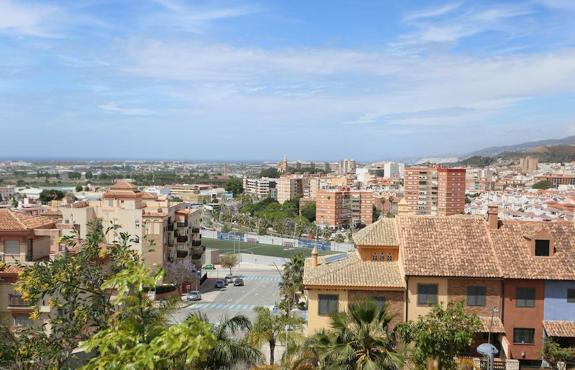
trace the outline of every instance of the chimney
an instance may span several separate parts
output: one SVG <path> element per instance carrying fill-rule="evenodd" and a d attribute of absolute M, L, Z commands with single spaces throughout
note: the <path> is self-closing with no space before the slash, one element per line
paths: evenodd
<path fill-rule="evenodd" d="M 498 212 L 498 206 L 495 204 L 489 204 L 488 207 L 487 217 L 490 230 L 491 229 L 498 229 L 499 225 Z"/>
<path fill-rule="evenodd" d="M 315 268 L 318 264 L 318 252 L 317 247 L 314 247 L 311 253 L 311 266 Z"/>
<path fill-rule="evenodd" d="M 398 206 L 397 216 L 398 215 L 406 215 L 410 213 L 408 204 L 405 198 L 403 198 L 399 201 Z"/>

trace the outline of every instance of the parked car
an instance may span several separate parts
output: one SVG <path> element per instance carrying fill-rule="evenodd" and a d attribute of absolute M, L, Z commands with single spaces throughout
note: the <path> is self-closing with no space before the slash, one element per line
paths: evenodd
<path fill-rule="evenodd" d="M 205 270 L 214 270 L 216 269 L 214 265 L 212 264 L 207 264 L 203 266 L 202 269 Z"/>
<path fill-rule="evenodd" d="M 244 280 L 242 278 L 238 277 L 236 277 L 233 282 L 234 286 L 244 286 Z"/>
<path fill-rule="evenodd" d="M 203 298 L 201 298 L 201 293 L 198 291 L 191 291 L 187 293 L 187 298 L 186 296 L 187 301 L 199 301 Z"/>
<path fill-rule="evenodd" d="M 225 280 L 219 279 L 215 281 L 215 288 L 217 289 L 221 289 L 225 288 L 226 284 Z"/>
<path fill-rule="evenodd" d="M 227 274 L 224 279 L 226 279 L 224 280 L 228 283 L 232 283 L 235 277 L 230 274 Z"/>

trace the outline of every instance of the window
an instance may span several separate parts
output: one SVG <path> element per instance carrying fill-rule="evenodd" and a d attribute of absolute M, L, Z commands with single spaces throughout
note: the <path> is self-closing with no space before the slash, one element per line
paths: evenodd
<path fill-rule="evenodd" d="M 31 326 L 32 322 L 30 318 L 27 316 L 19 315 L 14 317 L 14 326 L 19 327 L 24 327 L 26 328 Z"/>
<path fill-rule="evenodd" d="M 567 302 L 570 303 L 575 303 L 575 289 L 567 289 Z"/>
<path fill-rule="evenodd" d="M 376 261 L 378 260 L 378 256 L 377 254 L 373 254 L 371 258 L 372 261 Z"/>
<path fill-rule="evenodd" d="M 533 344 L 534 342 L 534 335 L 535 329 L 529 328 L 514 328 L 513 331 L 513 343 L 516 344 Z"/>
<path fill-rule="evenodd" d="M 438 303 L 438 297 L 437 299 L 438 290 L 438 286 L 435 284 L 418 284 L 418 292 L 417 305 L 433 305 Z"/>
<path fill-rule="evenodd" d="M 517 288 L 516 293 L 516 306 L 519 307 L 535 307 L 535 288 Z"/>
<path fill-rule="evenodd" d="M 319 305 L 318 314 L 322 316 L 330 315 L 334 313 L 338 312 L 338 295 L 319 295 Z"/>
<path fill-rule="evenodd" d="M 548 240 L 535 240 L 535 256 L 550 256 L 550 241 Z"/>
<path fill-rule="evenodd" d="M 468 286 L 467 289 L 467 306 L 486 306 L 486 288 L 483 286 Z"/>
<path fill-rule="evenodd" d="M 8 240 L 4 241 L 4 254 L 9 255 L 19 255 L 20 253 L 20 244 L 18 240 Z"/>

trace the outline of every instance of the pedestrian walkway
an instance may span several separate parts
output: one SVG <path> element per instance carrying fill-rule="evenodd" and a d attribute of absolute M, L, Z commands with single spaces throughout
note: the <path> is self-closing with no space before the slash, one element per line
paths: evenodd
<path fill-rule="evenodd" d="M 255 307 L 261 306 L 262 305 L 247 304 L 219 303 L 213 302 L 215 303 L 197 303 L 190 306 L 190 309 L 203 310 L 216 310 L 237 311 L 253 311 Z M 274 305 L 263 306 L 271 309 Z"/>

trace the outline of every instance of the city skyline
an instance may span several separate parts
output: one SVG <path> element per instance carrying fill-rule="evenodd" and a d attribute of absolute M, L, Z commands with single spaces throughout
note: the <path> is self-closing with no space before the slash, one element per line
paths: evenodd
<path fill-rule="evenodd" d="M 298 2 L 258 1 L 225 2 L 154 0 L 139 2 L 97 0 L 76 4 L 54 1 L 22 1 L 0 0 L 0 131 L 5 139 L 0 150 L 1 158 L 84 158 L 254 160 L 274 160 L 282 157 L 327 160 L 354 158 L 358 161 L 461 154 L 485 147 L 567 136 L 575 133 L 575 44 L 574 24 L 575 6 L 568 0 L 488 1 L 479 4 L 470 1 L 368 2 L 317 2 L 312 5 Z"/>

